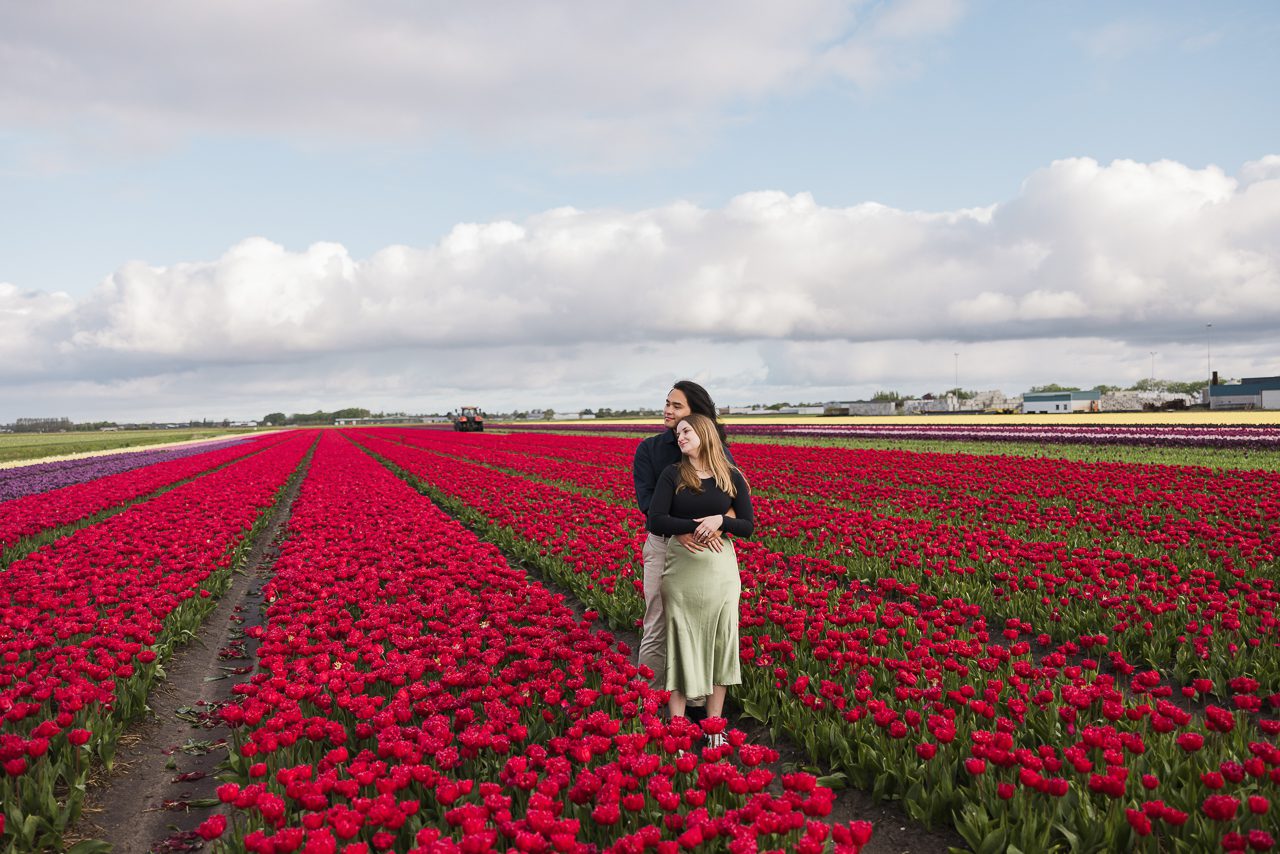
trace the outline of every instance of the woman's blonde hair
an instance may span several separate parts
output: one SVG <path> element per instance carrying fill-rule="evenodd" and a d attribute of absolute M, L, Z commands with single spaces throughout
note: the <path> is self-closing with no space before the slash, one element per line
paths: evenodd
<path fill-rule="evenodd" d="M 736 497 L 736 490 L 731 475 L 734 468 L 729 462 L 714 422 L 705 416 L 696 413 L 686 416 L 682 421 L 690 425 L 700 442 L 699 455 L 706 469 L 710 471 L 718 487 L 730 497 Z M 702 492 L 701 480 L 687 456 L 682 456 L 678 471 L 677 492 L 686 487 L 696 492 Z"/>

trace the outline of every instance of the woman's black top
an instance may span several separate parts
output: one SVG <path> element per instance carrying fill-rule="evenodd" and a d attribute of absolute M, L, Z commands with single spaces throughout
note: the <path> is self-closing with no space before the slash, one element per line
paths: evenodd
<path fill-rule="evenodd" d="M 721 526 L 721 531 L 740 537 L 750 537 L 754 529 L 754 520 L 748 488 L 745 479 L 736 468 L 731 469 L 731 478 L 737 494 L 732 498 L 718 486 L 713 478 L 702 478 L 702 492 L 695 492 L 687 487 L 677 492 L 676 487 L 679 482 L 679 464 L 666 467 L 659 477 L 650 505 L 648 520 L 650 531 L 665 536 L 693 533 L 700 524 L 693 519 L 726 513 L 732 507 L 737 517 L 725 517 Z"/>

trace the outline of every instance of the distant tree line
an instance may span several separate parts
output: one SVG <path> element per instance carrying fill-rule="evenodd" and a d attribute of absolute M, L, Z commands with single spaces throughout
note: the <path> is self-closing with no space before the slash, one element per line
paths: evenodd
<path fill-rule="evenodd" d="M 1136 382 L 1127 388 L 1111 385 L 1101 384 L 1094 386 L 1091 390 L 1107 393 L 1121 391 L 1152 391 L 1178 394 L 1199 395 L 1207 385 L 1207 380 L 1180 382 L 1145 378 Z M 1030 388 L 1031 393 L 1081 391 L 1081 387 L 1053 384 L 1042 385 Z"/>
<path fill-rule="evenodd" d="M 109 428 L 134 430 L 169 429 L 202 426 L 212 427 L 229 425 L 229 421 L 216 422 L 164 423 L 122 423 L 106 420 L 83 422 L 73 422 L 68 418 L 18 418 L 13 424 L 0 426 L 14 433 L 53 433 L 98 431 Z"/>
<path fill-rule="evenodd" d="M 373 416 L 369 409 L 355 407 L 350 407 L 331 412 L 318 410 L 311 413 L 296 413 L 288 415 L 281 412 L 268 413 L 262 420 L 265 425 L 276 426 L 333 425 L 337 419 L 368 418 Z M 379 413 L 380 417 L 386 414 Z"/>
<path fill-rule="evenodd" d="M 15 433 L 39 433 L 62 432 L 73 430 L 77 425 L 73 425 L 69 418 L 64 417 L 56 418 L 17 418 L 12 428 Z"/>
<path fill-rule="evenodd" d="M 1197 396 L 1207 387 L 1207 380 L 1199 380 L 1183 382 L 1144 378 L 1127 387 L 1103 384 L 1093 386 L 1090 390 L 1106 393 L 1121 391 L 1154 391 Z M 923 399 L 933 399 L 949 395 L 953 395 L 962 400 L 971 399 L 978 396 L 979 392 L 960 388 L 952 388 L 938 394 L 932 392 L 918 396 Z M 1044 393 L 1082 391 L 1081 387 L 1050 383 L 1031 387 L 1028 393 Z M 879 390 L 870 399 L 875 402 L 900 402 L 910 397 L 893 390 Z M 768 408 L 782 408 L 790 404 L 774 404 Z"/>

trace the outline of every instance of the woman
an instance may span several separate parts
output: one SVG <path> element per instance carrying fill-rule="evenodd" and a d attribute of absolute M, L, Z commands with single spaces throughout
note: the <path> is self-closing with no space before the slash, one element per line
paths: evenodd
<path fill-rule="evenodd" d="M 661 472 L 648 512 L 651 532 L 668 537 L 691 534 L 702 547 L 694 551 L 677 542 L 669 543 L 661 583 L 667 647 L 667 690 L 671 691 L 669 709 L 672 716 L 684 716 L 687 697 L 707 696 L 707 717 L 722 717 L 727 686 L 741 683 L 738 628 L 741 585 L 733 542 L 718 536 L 722 532 L 745 538 L 753 534 L 754 524 L 748 485 L 740 472 L 729 463 L 713 420 L 693 413 L 676 424 L 675 435 L 683 459 Z M 708 739 L 714 747 L 724 741 L 720 734 Z M 732 508 L 737 518 L 724 515 Z"/>

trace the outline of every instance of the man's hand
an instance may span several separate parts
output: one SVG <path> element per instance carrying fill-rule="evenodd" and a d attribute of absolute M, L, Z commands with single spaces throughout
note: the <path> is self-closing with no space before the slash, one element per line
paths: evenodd
<path fill-rule="evenodd" d="M 682 546 L 692 553 L 696 553 L 701 551 L 708 546 L 699 541 L 694 533 L 676 535 L 675 538 Z"/>

